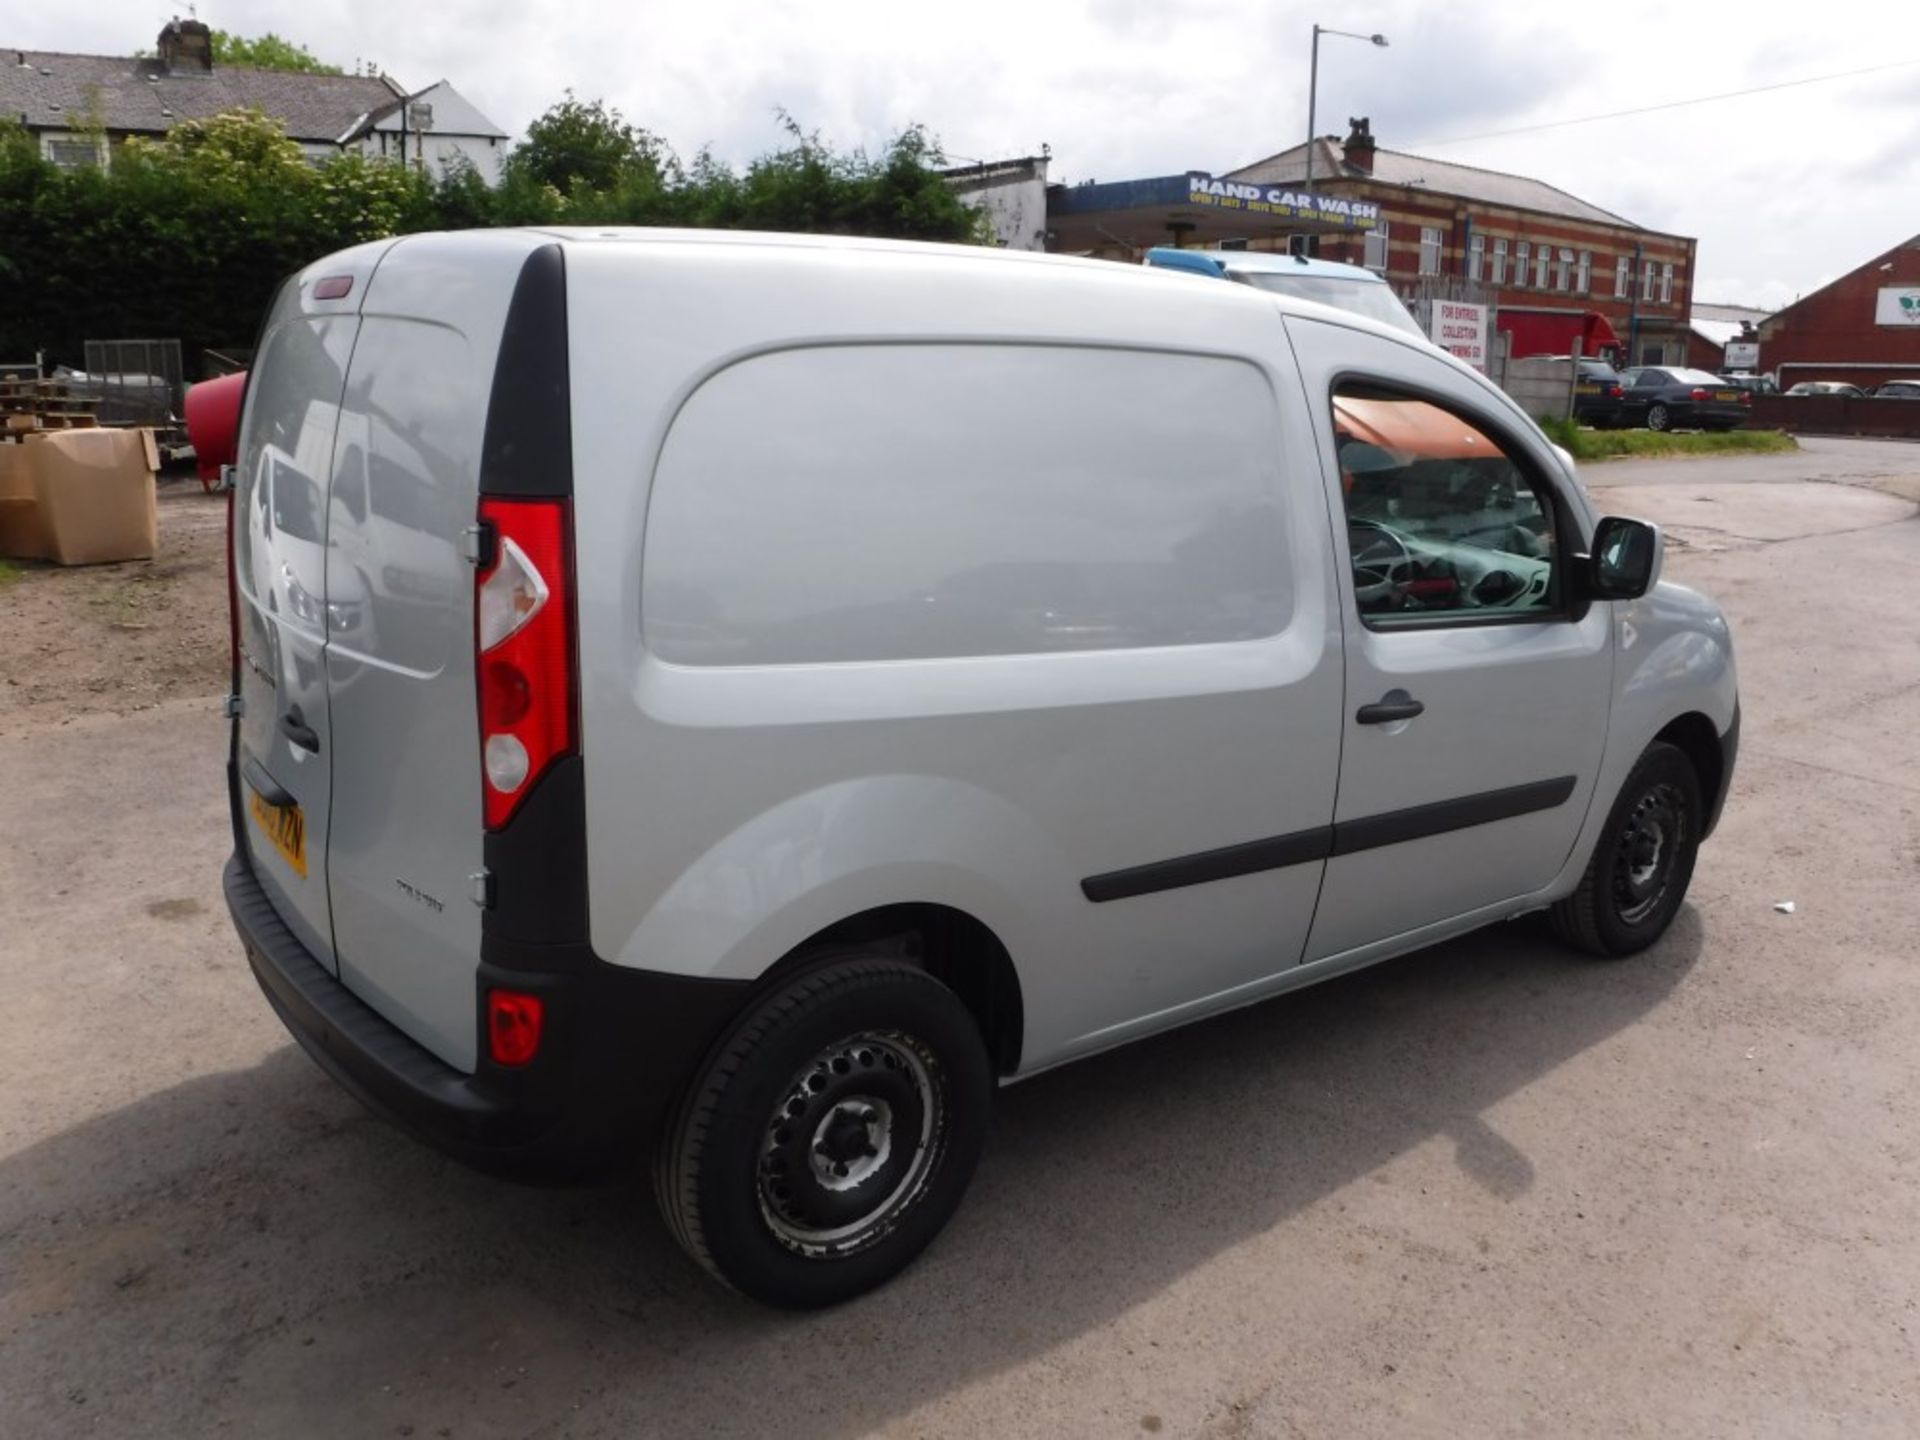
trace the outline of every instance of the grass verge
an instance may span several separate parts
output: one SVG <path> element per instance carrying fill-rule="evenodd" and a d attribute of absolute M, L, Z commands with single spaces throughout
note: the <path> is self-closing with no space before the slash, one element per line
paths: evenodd
<path fill-rule="evenodd" d="M 1597 460 L 1625 457 L 1677 456 L 1740 453 L 1778 453 L 1798 449 L 1794 437 L 1778 430 L 1737 430 L 1722 432 L 1656 432 L 1645 430 L 1597 430 L 1584 428 L 1566 420 L 1544 420 L 1541 427 L 1551 439 L 1568 450 L 1578 460 Z"/>
<path fill-rule="evenodd" d="M 18 579 L 21 573 L 19 569 L 4 559 L 0 559 L 0 588 L 3 588 Z"/>

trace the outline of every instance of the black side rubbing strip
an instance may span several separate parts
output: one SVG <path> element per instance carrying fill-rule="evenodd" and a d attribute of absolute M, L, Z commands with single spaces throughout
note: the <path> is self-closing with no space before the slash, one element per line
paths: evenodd
<path fill-rule="evenodd" d="M 1334 830 L 1330 826 L 1225 847 L 1175 859 L 1155 862 L 1084 879 L 1080 885 L 1088 900 L 1099 903 L 1224 879 L 1326 858 L 1331 852 Z"/>
<path fill-rule="evenodd" d="M 1568 776 L 1405 809 L 1337 824 L 1334 828 L 1332 854 L 1338 856 L 1418 839 L 1557 807 L 1572 796 L 1577 778 Z"/>
<path fill-rule="evenodd" d="M 484 494 L 497 496 L 562 497 L 572 494 L 572 471 L 565 270 L 562 247 L 555 242 L 532 252 L 525 262 L 511 298 L 494 373 L 483 442 L 479 489 Z"/>
<path fill-rule="evenodd" d="M 1572 797 L 1577 777 L 1567 776 L 1420 806 L 1107 873 L 1082 880 L 1081 887 L 1088 900 L 1101 903 L 1299 864 L 1391 845 L 1558 807 Z"/>

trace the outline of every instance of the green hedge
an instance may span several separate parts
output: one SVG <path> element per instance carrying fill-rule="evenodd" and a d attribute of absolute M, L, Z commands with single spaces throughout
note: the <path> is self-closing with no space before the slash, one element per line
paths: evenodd
<path fill-rule="evenodd" d="M 1597 430 L 1582 427 L 1568 420 L 1542 420 L 1542 430 L 1578 460 L 1733 453 L 1771 453 L 1797 450 L 1798 446 L 1793 437 L 1777 430 L 1737 430 L 1721 432 L 1656 432 L 1645 430 Z"/>
<path fill-rule="evenodd" d="M 432 177 L 389 163 L 346 154 L 313 167 L 277 124 L 252 111 L 179 124 L 162 140 L 116 145 L 111 169 L 64 171 L 41 159 L 35 140 L 16 123 L 0 124 L 0 361 L 24 359 L 43 349 L 51 363 L 81 364 L 86 338 L 180 338 L 193 362 L 201 348 L 251 344 L 261 314 L 280 278 L 316 258 L 355 243 L 413 231 L 518 224 L 660 224 L 827 232 L 958 241 L 982 239 L 981 218 L 937 175 L 938 148 L 919 127 L 908 128 L 879 155 L 835 152 L 787 121 L 789 143 L 737 172 L 704 154 L 684 168 L 661 143 L 599 106 L 566 99 L 530 127 L 529 141 L 510 155 L 502 184 L 489 188 L 470 168 Z"/>

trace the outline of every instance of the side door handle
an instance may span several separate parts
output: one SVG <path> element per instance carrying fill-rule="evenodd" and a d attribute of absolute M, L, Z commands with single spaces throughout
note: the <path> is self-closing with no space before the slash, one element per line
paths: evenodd
<path fill-rule="evenodd" d="M 282 732 L 291 743 L 311 753 L 319 753 L 320 743 L 316 730 L 306 724 L 299 706 L 295 705 L 280 717 L 280 727 Z"/>
<path fill-rule="evenodd" d="M 1382 700 L 1361 706 L 1354 717 L 1359 724 L 1384 724 L 1413 719 L 1424 713 L 1424 704 L 1412 698 L 1404 689 L 1389 690 Z"/>

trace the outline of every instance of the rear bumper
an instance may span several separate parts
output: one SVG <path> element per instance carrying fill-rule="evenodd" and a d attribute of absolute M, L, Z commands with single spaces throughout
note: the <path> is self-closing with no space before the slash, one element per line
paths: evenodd
<path fill-rule="evenodd" d="M 281 1021 L 319 1065 L 361 1100 L 450 1154 L 481 1169 L 528 1179 L 581 1179 L 617 1173 L 644 1161 L 668 1111 L 749 988 L 743 983 L 697 980 L 607 965 L 581 946 L 515 947 L 513 954 L 483 959 L 476 982 L 475 1025 L 480 1026 L 485 991 L 496 983 L 542 994 L 547 1015 L 540 1055 L 529 1066 L 507 1069 L 483 1060 L 472 1075 L 451 1068 L 384 1019 L 322 966 L 281 921 L 242 851 L 228 861 L 223 878 L 226 900 L 255 976 Z"/>

